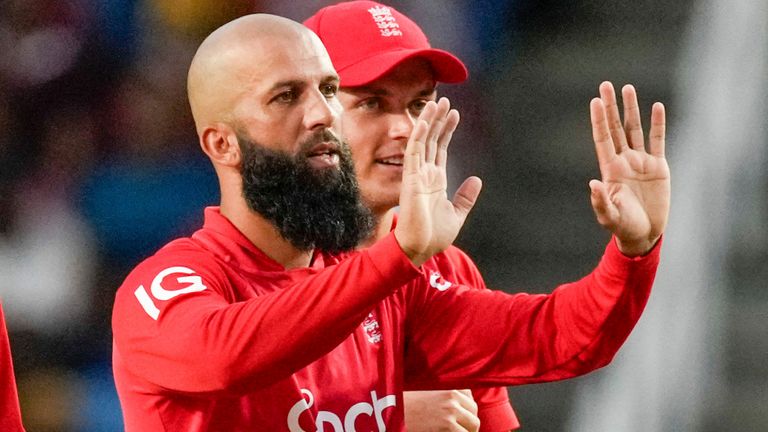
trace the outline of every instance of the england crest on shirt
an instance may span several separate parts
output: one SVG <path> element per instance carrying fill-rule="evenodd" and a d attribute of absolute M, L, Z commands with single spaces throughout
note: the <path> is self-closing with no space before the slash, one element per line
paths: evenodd
<path fill-rule="evenodd" d="M 452 283 L 444 279 L 440 273 L 436 271 L 432 271 L 430 275 L 429 282 L 430 286 L 431 286 L 439 291 L 444 291 L 451 287 Z"/>
<path fill-rule="evenodd" d="M 382 336 L 380 326 L 375 316 L 372 311 L 361 324 L 366 334 L 368 341 L 373 344 L 377 344 L 382 340 Z"/>

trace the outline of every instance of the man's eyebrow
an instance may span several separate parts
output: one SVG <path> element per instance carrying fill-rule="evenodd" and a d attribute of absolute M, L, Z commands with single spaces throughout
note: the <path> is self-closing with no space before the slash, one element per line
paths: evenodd
<path fill-rule="evenodd" d="M 436 87 L 435 85 L 431 85 L 420 92 L 419 91 L 418 96 L 429 96 L 435 93 L 436 91 Z"/>
<path fill-rule="evenodd" d="M 289 88 L 300 88 L 305 86 L 307 84 L 301 80 L 286 80 L 284 81 L 280 81 L 272 85 L 269 91 L 274 91 L 279 89 L 288 87 Z"/>
<path fill-rule="evenodd" d="M 302 88 L 307 86 L 307 82 L 303 80 L 297 79 L 288 80 L 280 81 L 272 85 L 269 91 L 273 91 L 278 90 L 282 88 Z M 340 79 L 337 75 L 329 75 L 322 78 L 321 82 L 325 84 L 330 83 L 338 83 Z"/>
<path fill-rule="evenodd" d="M 342 88 L 345 90 L 354 93 L 363 93 L 370 94 L 376 96 L 387 96 L 391 94 L 386 88 L 369 86 L 357 86 L 355 87 Z"/>
<path fill-rule="evenodd" d="M 328 75 L 321 80 L 321 82 L 326 83 L 331 82 L 335 83 L 339 83 L 340 81 L 340 77 L 337 75 Z"/>
<path fill-rule="evenodd" d="M 370 94 L 376 96 L 388 96 L 392 93 L 387 89 L 383 87 L 365 86 L 358 86 L 356 87 L 352 87 L 344 88 L 344 90 L 355 93 L 363 93 Z M 433 84 L 430 84 L 416 94 L 420 97 L 429 96 L 435 93 L 437 87 Z"/>

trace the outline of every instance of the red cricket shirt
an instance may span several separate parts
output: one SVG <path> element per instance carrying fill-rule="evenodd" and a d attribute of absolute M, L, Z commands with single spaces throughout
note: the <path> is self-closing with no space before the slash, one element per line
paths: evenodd
<path fill-rule="evenodd" d="M 15 432 L 24 432 L 22 422 L 12 360 L 8 335 L 1 303 L 0 304 L 0 431 Z"/>
<path fill-rule="evenodd" d="M 440 389 L 490 387 L 556 380 L 580 375 L 607 364 L 628 335 L 645 305 L 658 262 L 658 247 L 645 257 L 632 259 L 623 256 L 611 242 L 599 266 L 583 280 L 557 288 L 551 295 L 506 294 L 498 291 L 472 289 L 453 281 L 464 271 L 449 252 L 437 255 L 419 269 L 412 266 L 392 235 L 372 247 L 343 259 L 317 253 L 311 268 L 285 270 L 251 243 L 214 208 L 206 210 L 206 225 L 190 238 L 175 240 L 138 266 L 117 292 L 113 316 L 113 367 L 127 431 L 400 431 L 404 429 L 402 394 L 403 389 Z"/>
<path fill-rule="evenodd" d="M 472 395 L 478 407 L 477 415 L 480 421 L 480 432 L 507 432 L 520 427 L 519 421 L 511 405 L 506 387 L 472 388 Z M 452 282 L 472 288 L 481 289 L 488 289 L 478 268 L 468 255 L 455 246 L 451 246 L 438 258 L 434 258 L 425 263 L 423 268 L 438 275 L 447 275 Z M 395 213 L 391 229 L 396 227 L 398 217 Z"/>

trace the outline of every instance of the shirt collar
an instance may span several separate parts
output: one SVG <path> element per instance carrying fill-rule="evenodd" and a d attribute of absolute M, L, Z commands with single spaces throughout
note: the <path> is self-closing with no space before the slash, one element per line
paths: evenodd
<path fill-rule="evenodd" d="M 222 215 L 218 206 L 206 207 L 204 214 L 204 227 L 192 236 L 194 240 L 204 243 L 206 247 L 221 259 L 226 262 L 248 271 L 286 271 L 283 265 L 274 260 L 257 247 L 224 216 Z M 310 269 L 321 269 L 327 266 L 338 262 L 337 257 L 315 250 Z M 287 271 L 302 271 L 306 269 L 293 269 Z"/>

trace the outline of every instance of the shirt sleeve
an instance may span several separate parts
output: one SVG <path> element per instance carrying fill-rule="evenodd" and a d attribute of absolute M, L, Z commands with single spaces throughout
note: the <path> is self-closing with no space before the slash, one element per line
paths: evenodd
<path fill-rule="evenodd" d="M 505 432 L 519 428 L 520 424 L 515 412 L 509 400 L 506 387 L 494 387 L 483 389 L 472 389 L 473 396 L 478 404 L 478 415 L 480 422 L 480 432 Z"/>
<path fill-rule="evenodd" d="M 21 415 L 18 397 L 8 335 L 1 303 L 0 304 L 0 430 L 12 432 L 24 432 L 21 419 Z"/>
<path fill-rule="evenodd" d="M 480 420 L 480 432 L 506 432 L 520 427 L 518 419 L 510 402 L 506 387 L 478 388 L 472 389 L 473 397 L 478 406 L 478 416 Z M 458 248 L 452 247 L 443 254 L 436 256 L 434 260 L 441 274 L 454 282 L 484 291 L 487 287 L 481 273 L 471 258 Z"/>
<path fill-rule="evenodd" d="M 118 291 L 113 312 L 114 355 L 121 366 L 160 389 L 191 393 L 212 392 L 243 393 L 256 386 L 263 387 L 285 378 L 328 352 L 344 340 L 363 320 L 374 305 L 421 273 L 403 253 L 394 237 L 390 236 L 372 247 L 283 289 L 245 301 L 234 302 L 228 279 L 208 254 L 158 254 L 137 268 Z"/>
<path fill-rule="evenodd" d="M 406 359 L 406 389 L 435 388 L 452 388 L 523 384 L 558 380 L 581 375 L 608 364 L 625 340 L 639 318 L 648 298 L 659 261 L 660 243 L 646 256 L 631 258 L 623 256 L 612 239 L 595 271 L 578 281 L 562 285 L 548 295 L 510 294 L 489 290 L 477 290 L 458 285 L 445 289 L 435 289 L 423 278 L 409 286 L 410 305 L 419 318 L 413 328 Z"/>

